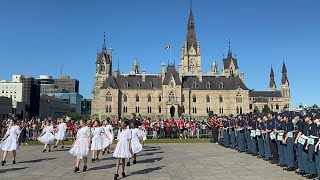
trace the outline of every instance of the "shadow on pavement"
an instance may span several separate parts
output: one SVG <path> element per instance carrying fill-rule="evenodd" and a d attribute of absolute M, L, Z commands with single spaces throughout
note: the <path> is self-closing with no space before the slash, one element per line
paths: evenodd
<path fill-rule="evenodd" d="M 142 160 L 137 160 L 137 163 L 142 164 L 147 163 L 151 163 L 155 162 L 160 161 L 164 158 L 162 157 L 158 158 L 154 158 Z"/>
<path fill-rule="evenodd" d="M 112 168 L 116 166 L 116 164 L 111 164 L 107 165 L 101 166 L 90 168 L 89 171 L 102 170 Z"/>
<path fill-rule="evenodd" d="M 39 162 L 53 160 L 57 158 L 43 158 L 41 159 L 36 159 L 30 160 L 19 162 L 20 164 L 25 163 L 38 163 Z"/>
<path fill-rule="evenodd" d="M 18 168 L 4 169 L 0 170 L 0 174 L 3 173 L 9 172 L 12 171 L 17 171 L 29 168 L 27 167 L 21 167 L 23 168 Z"/>
<path fill-rule="evenodd" d="M 145 169 L 133 172 L 130 174 L 132 175 L 147 174 L 148 173 L 162 169 L 162 168 L 166 166 L 159 166 L 161 167 L 149 168 Z"/>
<path fill-rule="evenodd" d="M 147 153 L 139 155 L 140 156 L 151 156 L 155 154 L 161 154 L 165 152 L 150 152 L 148 153 Z"/>

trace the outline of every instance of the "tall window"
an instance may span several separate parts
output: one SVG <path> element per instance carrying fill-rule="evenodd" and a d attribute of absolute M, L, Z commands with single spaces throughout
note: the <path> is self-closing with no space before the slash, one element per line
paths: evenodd
<path fill-rule="evenodd" d="M 158 111 L 159 109 L 159 113 L 161 113 L 161 106 L 159 106 Z"/>
<path fill-rule="evenodd" d="M 236 103 L 242 103 L 242 96 L 239 94 L 237 94 L 236 97 Z"/>
<path fill-rule="evenodd" d="M 206 102 L 209 103 L 210 101 L 210 96 L 208 94 L 206 97 Z"/>
<path fill-rule="evenodd" d="M 153 87 L 153 85 L 151 81 L 148 83 L 148 87 L 151 88 Z"/>
<path fill-rule="evenodd" d="M 159 102 L 163 101 L 162 100 L 161 95 L 159 95 L 158 99 L 159 97 Z"/>
<path fill-rule="evenodd" d="M 185 107 L 183 106 L 182 108 L 182 112 L 185 113 Z"/>
<path fill-rule="evenodd" d="M 186 96 L 182 95 L 181 100 L 183 102 L 185 102 L 185 97 Z"/>
<path fill-rule="evenodd" d="M 140 111 L 139 106 L 136 106 L 135 110 L 137 110 L 134 112 L 139 113 L 139 109 Z"/>
<path fill-rule="evenodd" d="M 126 102 L 127 102 L 127 95 L 123 95 L 123 101 Z"/>
<path fill-rule="evenodd" d="M 153 112 L 150 110 L 152 110 L 150 105 L 149 107 L 148 105 L 148 110 L 147 108 L 148 113 L 149 113 Z"/>
<path fill-rule="evenodd" d="M 211 110 L 211 108 L 209 107 L 207 107 L 207 112 L 208 114 Z"/>
<path fill-rule="evenodd" d="M 197 100 L 195 95 L 194 94 L 192 98 L 194 103 L 195 102 L 197 101 Z"/>
<path fill-rule="evenodd" d="M 193 107 L 193 113 L 196 114 L 197 112 L 197 108 L 195 107 Z"/>
<path fill-rule="evenodd" d="M 139 97 L 140 96 L 136 95 L 136 102 L 139 102 Z"/>
<path fill-rule="evenodd" d="M 239 107 L 237 105 L 237 114 L 239 114 Z"/>
<path fill-rule="evenodd" d="M 198 86 L 196 82 L 193 82 L 192 88 L 197 88 Z"/>
<path fill-rule="evenodd" d="M 137 87 L 141 87 L 141 85 L 139 81 L 137 83 Z"/>
<path fill-rule="evenodd" d="M 152 96 L 148 95 L 148 102 L 151 102 L 151 97 Z"/>
<path fill-rule="evenodd" d="M 211 87 L 211 86 L 210 82 L 207 82 L 206 87 L 208 89 L 212 88 Z"/>
<path fill-rule="evenodd" d="M 220 82 L 219 87 L 221 89 L 225 88 L 224 87 L 224 86 L 223 82 Z"/>
<path fill-rule="evenodd" d="M 109 91 L 106 96 L 106 100 L 107 102 L 111 102 L 112 100 L 112 95 Z"/>
<path fill-rule="evenodd" d="M 240 114 L 244 113 L 242 111 L 242 107 L 240 107 Z"/>
<path fill-rule="evenodd" d="M 279 110 L 279 106 L 280 105 L 276 104 L 276 109 Z"/>
<path fill-rule="evenodd" d="M 109 111 L 111 114 L 112 110 L 111 105 L 109 105 Z"/>
<path fill-rule="evenodd" d="M 194 64 L 192 60 L 190 63 L 189 70 L 189 71 L 193 73 L 194 71 Z"/>
<path fill-rule="evenodd" d="M 253 108 L 252 104 L 249 104 L 249 109 L 253 109 Z"/>
<path fill-rule="evenodd" d="M 220 94 L 219 98 L 219 102 L 222 103 L 223 103 L 223 98 Z"/>
<path fill-rule="evenodd" d="M 129 83 L 126 81 L 124 85 L 125 87 L 129 87 Z"/>

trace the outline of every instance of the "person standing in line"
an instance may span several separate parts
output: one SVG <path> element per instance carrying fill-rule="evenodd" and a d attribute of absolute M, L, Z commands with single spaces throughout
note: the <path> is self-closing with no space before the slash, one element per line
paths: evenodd
<path fill-rule="evenodd" d="M 58 119 L 58 123 L 59 123 L 55 132 L 55 139 L 57 140 L 55 145 L 54 148 L 57 148 L 60 141 L 62 142 L 62 147 L 60 148 L 64 148 L 64 141 L 66 138 L 67 125 L 66 124 L 64 121 L 64 119 Z"/>
<path fill-rule="evenodd" d="M 257 141 L 256 130 L 258 126 L 257 118 L 255 115 L 250 122 L 251 130 L 250 134 L 251 138 L 251 154 L 252 156 L 256 156 L 258 155 L 257 148 Z"/>
<path fill-rule="evenodd" d="M 8 129 L 5 135 L 1 141 L 0 142 L 0 148 L 4 151 L 3 158 L 1 164 L 1 166 L 4 166 L 6 162 L 6 158 L 8 154 L 8 152 L 12 151 L 13 153 L 13 164 L 16 164 L 16 152 L 19 148 L 19 140 L 21 131 L 19 126 L 16 125 L 17 121 L 14 119 L 10 120 L 10 121 Z"/>
<path fill-rule="evenodd" d="M 225 148 L 229 148 L 230 146 L 230 140 L 229 131 L 229 127 L 230 125 L 228 120 L 227 117 L 224 117 L 223 122 L 222 120 L 223 124 L 223 129 L 224 129 L 223 133 L 224 145 Z"/>
<path fill-rule="evenodd" d="M 53 134 L 54 134 L 53 126 L 52 125 L 50 120 L 47 120 L 45 123 L 45 125 L 42 132 L 38 138 L 39 142 L 43 143 L 44 144 L 43 153 L 47 151 L 47 150 L 46 150 L 48 146 L 48 150 L 49 149 L 48 152 L 51 152 L 51 144 L 53 144 L 54 140 L 55 139 Z"/>
<path fill-rule="evenodd" d="M 256 129 L 256 134 L 258 142 L 259 155 L 258 158 L 265 158 L 265 148 L 264 146 L 265 142 L 264 144 L 265 138 L 265 132 L 266 128 L 263 116 L 261 116 L 257 119 L 258 123 L 257 130 Z"/>
<path fill-rule="evenodd" d="M 231 117 L 233 116 L 229 117 L 232 119 L 228 120 L 229 121 L 229 125 L 230 141 L 230 147 L 231 149 L 235 149 L 236 148 L 236 144 L 235 129 L 235 120 Z"/>
<path fill-rule="evenodd" d="M 118 134 L 117 139 L 118 141 L 115 149 L 113 155 L 117 160 L 116 165 L 116 172 L 114 176 L 114 179 L 117 180 L 119 176 L 118 173 L 119 171 L 120 161 L 122 161 L 122 178 L 125 178 L 125 162 L 127 158 L 131 158 L 132 156 L 132 152 L 131 141 L 132 137 L 131 130 L 129 129 L 127 129 L 128 123 L 128 121 L 122 121 L 121 124 L 122 129 Z"/>
<path fill-rule="evenodd" d="M 276 135 L 277 133 L 276 139 L 278 153 L 279 161 L 280 162 L 276 165 L 283 168 L 287 166 L 286 162 L 285 151 L 285 144 L 282 143 L 282 142 L 284 138 L 284 134 L 286 131 L 286 123 L 288 120 L 288 118 L 286 114 L 284 114 L 280 113 L 280 115 L 279 113 L 276 120 L 277 124 L 277 125 L 275 129 Z"/>
<path fill-rule="evenodd" d="M 269 138 L 269 142 L 271 150 L 272 157 L 270 162 L 271 164 L 275 164 L 279 163 L 279 159 L 277 146 L 276 137 L 275 132 L 276 134 L 277 121 L 278 120 L 274 119 L 274 112 L 269 112 L 267 115 L 268 120 L 267 123 L 267 130 Z"/>
<path fill-rule="evenodd" d="M 317 124 L 317 134 L 318 140 L 317 144 L 316 144 L 314 149 L 315 153 L 315 157 L 316 169 L 317 178 L 314 178 L 318 180 L 320 179 L 320 155 L 319 150 L 320 138 L 319 140 L 320 136 L 320 115 L 318 114 L 317 113 L 314 117 L 315 121 L 313 122 Z"/>
<path fill-rule="evenodd" d="M 80 128 L 77 132 L 76 140 L 74 142 L 69 152 L 71 155 L 76 156 L 76 166 L 74 170 L 74 173 L 78 172 L 81 161 L 82 158 L 84 162 L 83 170 L 85 172 L 87 169 L 87 158 L 89 154 L 90 150 L 91 142 L 91 136 L 90 127 L 87 126 L 85 120 L 80 120 Z"/>
<path fill-rule="evenodd" d="M 245 152 L 245 134 L 244 129 L 245 123 L 243 119 L 243 116 L 241 115 L 238 116 L 237 130 L 237 134 L 238 146 L 239 150 L 238 151 L 242 153 L 243 152 Z"/>

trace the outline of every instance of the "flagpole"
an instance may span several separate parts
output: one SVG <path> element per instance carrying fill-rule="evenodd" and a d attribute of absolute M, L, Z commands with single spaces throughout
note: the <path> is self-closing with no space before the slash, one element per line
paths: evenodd
<path fill-rule="evenodd" d="M 170 63 L 171 61 L 171 45 L 170 47 Z"/>

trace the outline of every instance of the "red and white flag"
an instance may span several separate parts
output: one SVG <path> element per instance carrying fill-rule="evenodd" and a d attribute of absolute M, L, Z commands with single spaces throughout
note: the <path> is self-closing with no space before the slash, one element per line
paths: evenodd
<path fill-rule="evenodd" d="M 171 49 L 171 46 L 165 46 L 165 49 Z"/>

